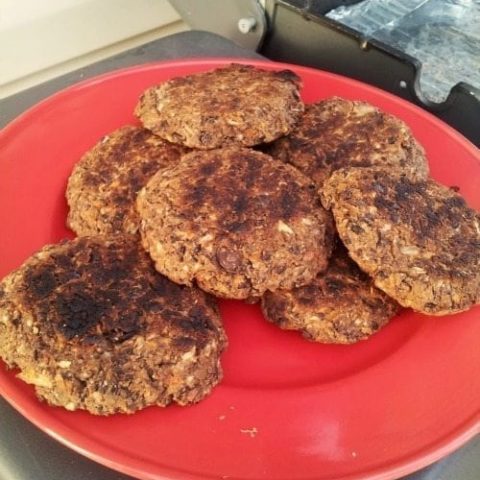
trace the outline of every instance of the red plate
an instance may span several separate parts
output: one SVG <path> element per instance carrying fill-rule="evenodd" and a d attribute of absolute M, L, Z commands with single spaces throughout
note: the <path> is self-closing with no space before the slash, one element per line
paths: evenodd
<path fill-rule="evenodd" d="M 284 332 L 263 320 L 257 306 L 226 300 L 220 305 L 231 345 L 223 358 L 225 378 L 209 398 L 192 407 L 149 408 L 132 416 L 96 417 L 83 412 L 72 413 L 37 402 L 32 388 L 21 382 L 0 363 L 0 393 L 21 413 L 46 432 L 82 454 L 122 472 L 147 479 L 159 478 L 334 479 L 392 479 L 413 471 L 446 455 L 480 431 L 480 307 L 451 317 L 431 318 L 405 311 L 371 339 L 353 346 L 328 346 L 307 342 L 294 332 Z M 27 112 L 0 133 L 0 277 L 6 274 L 42 246 L 70 235 L 64 226 L 67 211 L 64 197 L 65 183 L 75 161 L 103 135 L 124 124 L 135 122 L 132 111 L 140 93 L 147 87 L 175 76 L 211 69 L 231 60 L 208 60 L 159 63 L 116 72 L 77 85 L 51 97 Z M 480 209 L 480 154 L 468 141 L 434 117 L 407 102 L 359 82 L 312 69 L 247 60 L 268 69 L 292 67 L 304 80 L 303 97 L 308 102 L 335 95 L 368 101 L 404 119 L 427 150 L 433 177 L 448 185 L 456 185 L 472 206 Z"/>

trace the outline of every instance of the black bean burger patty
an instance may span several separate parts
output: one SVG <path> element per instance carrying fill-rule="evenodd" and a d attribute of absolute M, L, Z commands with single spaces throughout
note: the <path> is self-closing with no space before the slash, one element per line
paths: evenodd
<path fill-rule="evenodd" d="M 175 282 L 187 285 L 197 284 L 201 288 L 219 297 L 242 299 L 261 296 L 266 290 L 286 289 L 310 283 L 318 272 L 326 268 L 332 245 L 333 224 L 330 216 L 321 205 L 311 181 L 293 167 L 274 160 L 266 155 L 249 149 L 232 147 L 227 149 L 193 152 L 184 156 L 178 165 L 158 172 L 138 195 L 137 205 L 141 218 L 141 233 L 143 244 L 154 260 L 157 270 Z"/>
<path fill-rule="evenodd" d="M 453 190 L 437 183 L 433 180 L 417 181 L 385 169 L 371 168 L 337 170 L 324 185 L 322 196 L 324 206 L 332 210 L 339 235 L 353 260 L 374 279 L 375 285 L 404 306 L 430 315 L 444 315 L 467 310 L 480 300 L 480 223 L 479 214 L 467 206 L 465 200 Z"/>
<path fill-rule="evenodd" d="M 290 132 L 302 113 L 304 108 L 299 92 L 302 80 L 293 72 L 288 70 L 278 71 L 269 71 L 246 65 L 233 64 L 214 70 L 175 78 L 150 88 L 143 93 L 136 108 L 135 113 L 145 127 L 168 141 L 197 149 L 209 149 L 235 145 L 242 146 L 250 146 L 272 141 Z"/>
<path fill-rule="evenodd" d="M 90 150 L 84 154 L 75 166 L 69 179 L 66 194 L 69 209 L 67 224 L 77 235 L 118 234 L 135 234 L 139 227 L 139 219 L 135 207 L 136 194 L 159 169 L 178 162 L 182 154 L 187 153 L 187 149 L 167 142 L 142 127 L 124 126 L 104 137 Z"/>
<path fill-rule="evenodd" d="M 308 339 L 322 343 L 350 344 L 367 338 L 384 326 L 399 311 L 399 306 L 396 302 L 374 286 L 372 279 L 359 269 L 357 265 L 349 258 L 343 246 L 339 246 L 334 250 L 327 270 L 319 275 L 308 285 L 290 290 L 278 290 L 274 292 L 266 292 L 262 298 L 262 309 L 266 318 L 283 329 L 299 331 Z"/>
<path fill-rule="evenodd" d="M 405 172 L 418 179 L 426 179 L 429 169 L 423 148 L 413 136 L 408 126 L 398 118 L 362 101 L 354 101 L 333 97 L 314 104 L 306 105 L 305 112 L 296 126 L 290 134 L 274 142 L 268 151 L 273 157 L 292 164 L 309 177 L 320 187 L 335 170 L 345 167 L 366 167 L 373 166 L 388 167 L 394 172 Z"/>
<path fill-rule="evenodd" d="M 79 238 L 43 248 L 0 283 L 0 357 L 11 367 L 20 368 L 19 377 L 34 386 L 39 397 L 52 405 L 61 406 L 69 410 L 84 409 L 95 414 L 131 413 L 151 405 L 164 406 L 172 402 L 184 405 L 201 400 L 222 379 L 219 356 L 227 343 L 214 300 L 198 289 L 178 286 L 156 272 L 147 254 L 134 236 L 96 236 Z"/>

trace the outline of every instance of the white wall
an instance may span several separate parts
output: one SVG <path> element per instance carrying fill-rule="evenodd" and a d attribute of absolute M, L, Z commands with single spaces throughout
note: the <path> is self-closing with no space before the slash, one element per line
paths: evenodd
<path fill-rule="evenodd" d="M 67 72 L 157 38 L 188 29 L 167 0 L 0 0 L 0 98 L 4 97 Z"/>

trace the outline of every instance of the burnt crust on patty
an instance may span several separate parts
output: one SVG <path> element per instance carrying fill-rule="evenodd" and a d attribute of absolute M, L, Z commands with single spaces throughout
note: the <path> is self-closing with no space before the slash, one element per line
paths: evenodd
<path fill-rule="evenodd" d="M 305 338 L 322 343 L 351 344 L 366 339 L 388 323 L 391 318 L 398 312 L 399 306 L 396 302 L 374 286 L 372 279 L 359 269 L 357 265 L 351 260 L 343 246 L 338 246 L 333 253 L 327 270 L 317 276 L 313 282 L 308 285 L 291 290 L 278 290 L 274 292 L 266 292 L 262 298 L 262 310 L 266 318 L 283 329 L 300 331 Z"/>
<path fill-rule="evenodd" d="M 404 175 L 393 175 L 391 171 L 376 168 L 354 169 L 337 170 L 324 185 L 322 199 L 324 206 L 332 210 L 339 235 L 355 262 L 367 273 L 372 276 L 376 285 L 403 306 L 431 315 L 443 315 L 464 311 L 480 301 L 480 222 L 478 213 L 468 207 L 464 199 L 452 189 L 439 184 L 433 180 L 415 181 Z"/>
<path fill-rule="evenodd" d="M 320 188 L 333 171 L 345 167 L 367 167 L 372 166 L 391 167 L 392 171 L 404 171 L 419 179 L 426 179 L 429 171 L 428 165 L 423 148 L 413 136 L 409 128 L 404 122 L 392 115 L 386 113 L 363 101 L 354 101 L 333 97 L 314 104 L 306 104 L 304 113 L 297 125 L 289 135 L 274 142 L 270 147 L 269 152 L 273 157 L 290 163 L 316 182 Z"/>
<path fill-rule="evenodd" d="M 178 286 L 156 272 L 149 257 L 134 236 L 97 236 L 79 238 L 43 248 L 0 283 L 0 356 L 8 366 L 20 368 L 19 378 L 34 385 L 38 396 L 52 405 L 61 406 L 69 410 L 84 409 L 94 414 L 130 413 L 151 405 L 164 406 L 172 402 L 184 405 L 201 400 L 222 377 L 219 356 L 226 345 L 226 339 L 214 299 L 197 289 Z"/>
<path fill-rule="evenodd" d="M 288 133 L 299 119 L 304 107 L 299 94 L 301 79 L 293 72 L 288 70 L 278 71 L 269 71 L 246 65 L 233 64 L 211 71 L 175 78 L 145 90 L 134 112 L 145 127 L 169 141 L 197 149 L 210 149 L 234 145 L 249 146 L 272 141 L 279 137 Z"/>
<path fill-rule="evenodd" d="M 91 150 L 87 152 L 75 166 L 68 182 L 66 197 L 70 208 L 67 220 L 68 226 L 79 235 L 114 234 L 123 233 L 132 234 L 138 232 L 139 220 L 135 207 L 135 200 L 138 192 L 158 169 L 179 161 L 180 156 L 189 150 L 182 147 L 168 143 L 144 128 L 131 126 L 124 126 L 101 139 Z"/>
<path fill-rule="evenodd" d="M 319 271 L 325 269 L 331 252 L 333 227 L 331 217 L 323 208 L 311 182 L 293 167 L 274 160 L 268 156 L 243 147 L 193 152 L 184 156 L 177 166 L 160 171 L 152 178 L 138 196 L 137 205 L 142 220 L 140 228 L 143 244 L 155 262 L 157 270 L 177 283 L 189 285 L 195 283 L 204 290 L 220 297 L 242 299 L 259 297 L 267 290 L 291 288 L 309 283 Z"/>

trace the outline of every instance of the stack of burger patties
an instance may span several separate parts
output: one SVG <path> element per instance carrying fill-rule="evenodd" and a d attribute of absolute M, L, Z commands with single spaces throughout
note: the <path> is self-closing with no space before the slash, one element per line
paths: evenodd
<path fill-rule="evenodd" d="M 446 315 L 466 310 L 480 301 L 480 217 L 457 192 L 432 180 L 424 150 L 401 120 L 365 102 L 334 97 L 304 106 L 300 96 L 301 79 L 291 71 L 270 71 L 234 64 L 211 71 L 172 79 L 145 91 L 134 111 L 143 126 L 125 126 L 102 138 L 75 166 L 67 185 L 68 225 L 79 237 L 40 250 L 0 283 L 0 355 L 9 366 L 21 368 L 20 378 L 34 385 L 40 398 L 71 410 L 85 409 L 95 414 L 130 413 L 150 405 L 187 404 L 203 399 L 221 379 L 220 354 L 228 344 L 215 298 L 260 302 L 266 319 L 282 328 L 300 331 L 306 338 L 322 343 L 350 344 L 367 338 L 387 324 L 403 306 L 430 315 Z"/>

